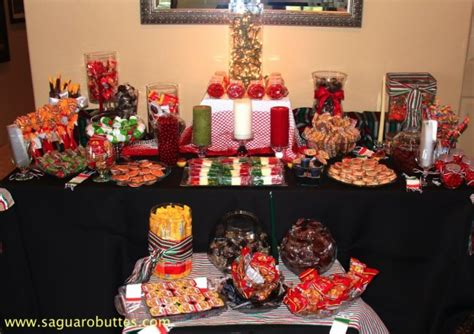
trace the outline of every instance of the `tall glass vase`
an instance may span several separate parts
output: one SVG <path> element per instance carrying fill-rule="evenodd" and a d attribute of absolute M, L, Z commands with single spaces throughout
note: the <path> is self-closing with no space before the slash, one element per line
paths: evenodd
<path fill-rule="evenodd" d="M 246 88 L 251 81 L 261 79 L 262 75 L 262 50 L 263 22 L 262 18 L 263 10 L 263 4 L 258 0 L 231 0 L 229 4 L 230 22 L 230 60 L 229 75 L 231 80 L 241 80 L 244 84 Z"/>
<path fill-rule="evenodd" d="M 416 160 L 418 151 L 420 144 L 421 122 L 421 109 L 411 108 L 408 112 L 407 116 L 402 126 L 402 131 L 393 138 L 392 147 L 392 158 L 396 168 L 400 171 L 410 175 L 414 175 L 414 170 L 418 168 L 418 165 Z"/>

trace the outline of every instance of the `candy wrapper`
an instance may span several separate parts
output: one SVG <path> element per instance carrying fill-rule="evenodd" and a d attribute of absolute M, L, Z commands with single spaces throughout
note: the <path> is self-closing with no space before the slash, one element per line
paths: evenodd
<path fill-rule="evenodd" d="M 284 97 L 288 95 L 288 90 L 285 85 L 285 83 L 283 79 L 280 74 L 271 74 L 267 80 L 265 91 L 266 91 L 266 95 L 268 95 L 271 99 L 276 100 L 282 99 Z"/>
<path fill-rule="evenodd" d="M 316 268 L 321 273 L 325 272 L 331 267 L 335 260 L 337 255 L 337 248 L 336 243 L 327 227 L 315 220 L 301 218 L 291 228 L 284 237 L 280 246 L 280 252 L 281 258 L 286 267 L 296 274 L 298 274 L 310 268 Z"/>
<path fill-rule="evenodd" d="M 249 301 L 257 305 L 261 305 L 279 293 L 281 285 L 281 275 L 275 264 L 275 259 L 269 255 L 257 252 L 252 254 L 249 248 L 244 247 L 241 252 L 241 256 L 234 261 L 231 268 L 231 274 L 234 287 L 240 296 Z"/>
<path fill-rule="evenodd" d="M 247 95 L 252 99 L 261 99 L 264 97 L 265 93 L 265 84 L 263 79 L 259 80 L 257 80 L 251 81 L 247 89 Z"/>
<path fill-rule="evenodd" d="M 320 276 L 316 269 L 309 269 L 300 274 L 301 283 L 290 289 L 285 297 L 283 301 L 292 313 L 303 316 L 307 316 L 328 317 L 338 312 L 346 306 L 353 300 L 361 295 L 365 290 L 374 277 L 378 274 L 378 270 L 369 268 L 363 263 L 356 259 L 351 258 L 349 272 L 345 274 L 334 274 L 327 277 Z"/>

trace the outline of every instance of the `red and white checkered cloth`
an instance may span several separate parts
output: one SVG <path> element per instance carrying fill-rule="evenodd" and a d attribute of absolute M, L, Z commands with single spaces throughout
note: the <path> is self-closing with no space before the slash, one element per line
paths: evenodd
<path fill-rule="evenodd" d="M 287 97 L 281 100 L 271 100 L 267 99 L 257 100 L 252 100 L 252 107 L 253 111 L 252 120 L 253 139 L 247 143 L 246 147 L 251 155 L 264 154 L 270 154 L 273 152 L 270 145 L 270 109 L 275 106 L 285 106 L 289 108 L 289 146 L 284 150 L 284 159 L 291 159 L 295 158 L 297 149 L 296 134 L 296 127 L 291 108 L 290 100 Z M 225 99 L 212 99 L 207 96 L 201 101 L 201 105 L 209 105 L 212 109 L 212 144 L 208 149 L 208 155 L 235 155 L 239 145 L 238 142 L 233 140 L 233 100 Z M 180 150 L 185 153 L 196 153 L 198 149 L 191 144 L 192 129 L 188 128 L 183 135 Z"/>

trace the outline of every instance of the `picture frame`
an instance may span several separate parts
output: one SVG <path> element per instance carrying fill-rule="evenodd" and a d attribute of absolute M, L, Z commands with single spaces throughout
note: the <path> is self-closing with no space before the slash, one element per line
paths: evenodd
<path fill-rule="evenodd" d="M 10 23 L 12 24 L 19 23 L 23 23 L 25 22 L 24 1 L 25 0 L 7 0 L 8 2 L 9 11 L 10 17 Z"/>
<path fill-rule="evenodd" d="M 5 8 L 2 3 L 0 7 L 0 62 L 6 62 L 10 61 L 10 54 L 8 36 L 8 32 L 7 28 L 6 19 Z"/>

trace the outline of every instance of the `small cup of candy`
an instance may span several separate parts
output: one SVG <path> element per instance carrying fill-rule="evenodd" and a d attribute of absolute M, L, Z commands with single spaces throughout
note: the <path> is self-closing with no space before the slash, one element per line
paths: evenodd
<path fill-rule="evenodd" d="M 462 169 L 460 165 L 456 163 L 450 163 L 445 165 L 442 169 L 440 173 L 441 175 L 441 179 L 444 186 L 449 189 L 455 189 L 459 188 L 462 184 L 464 180 L 463 173 Z"/>

